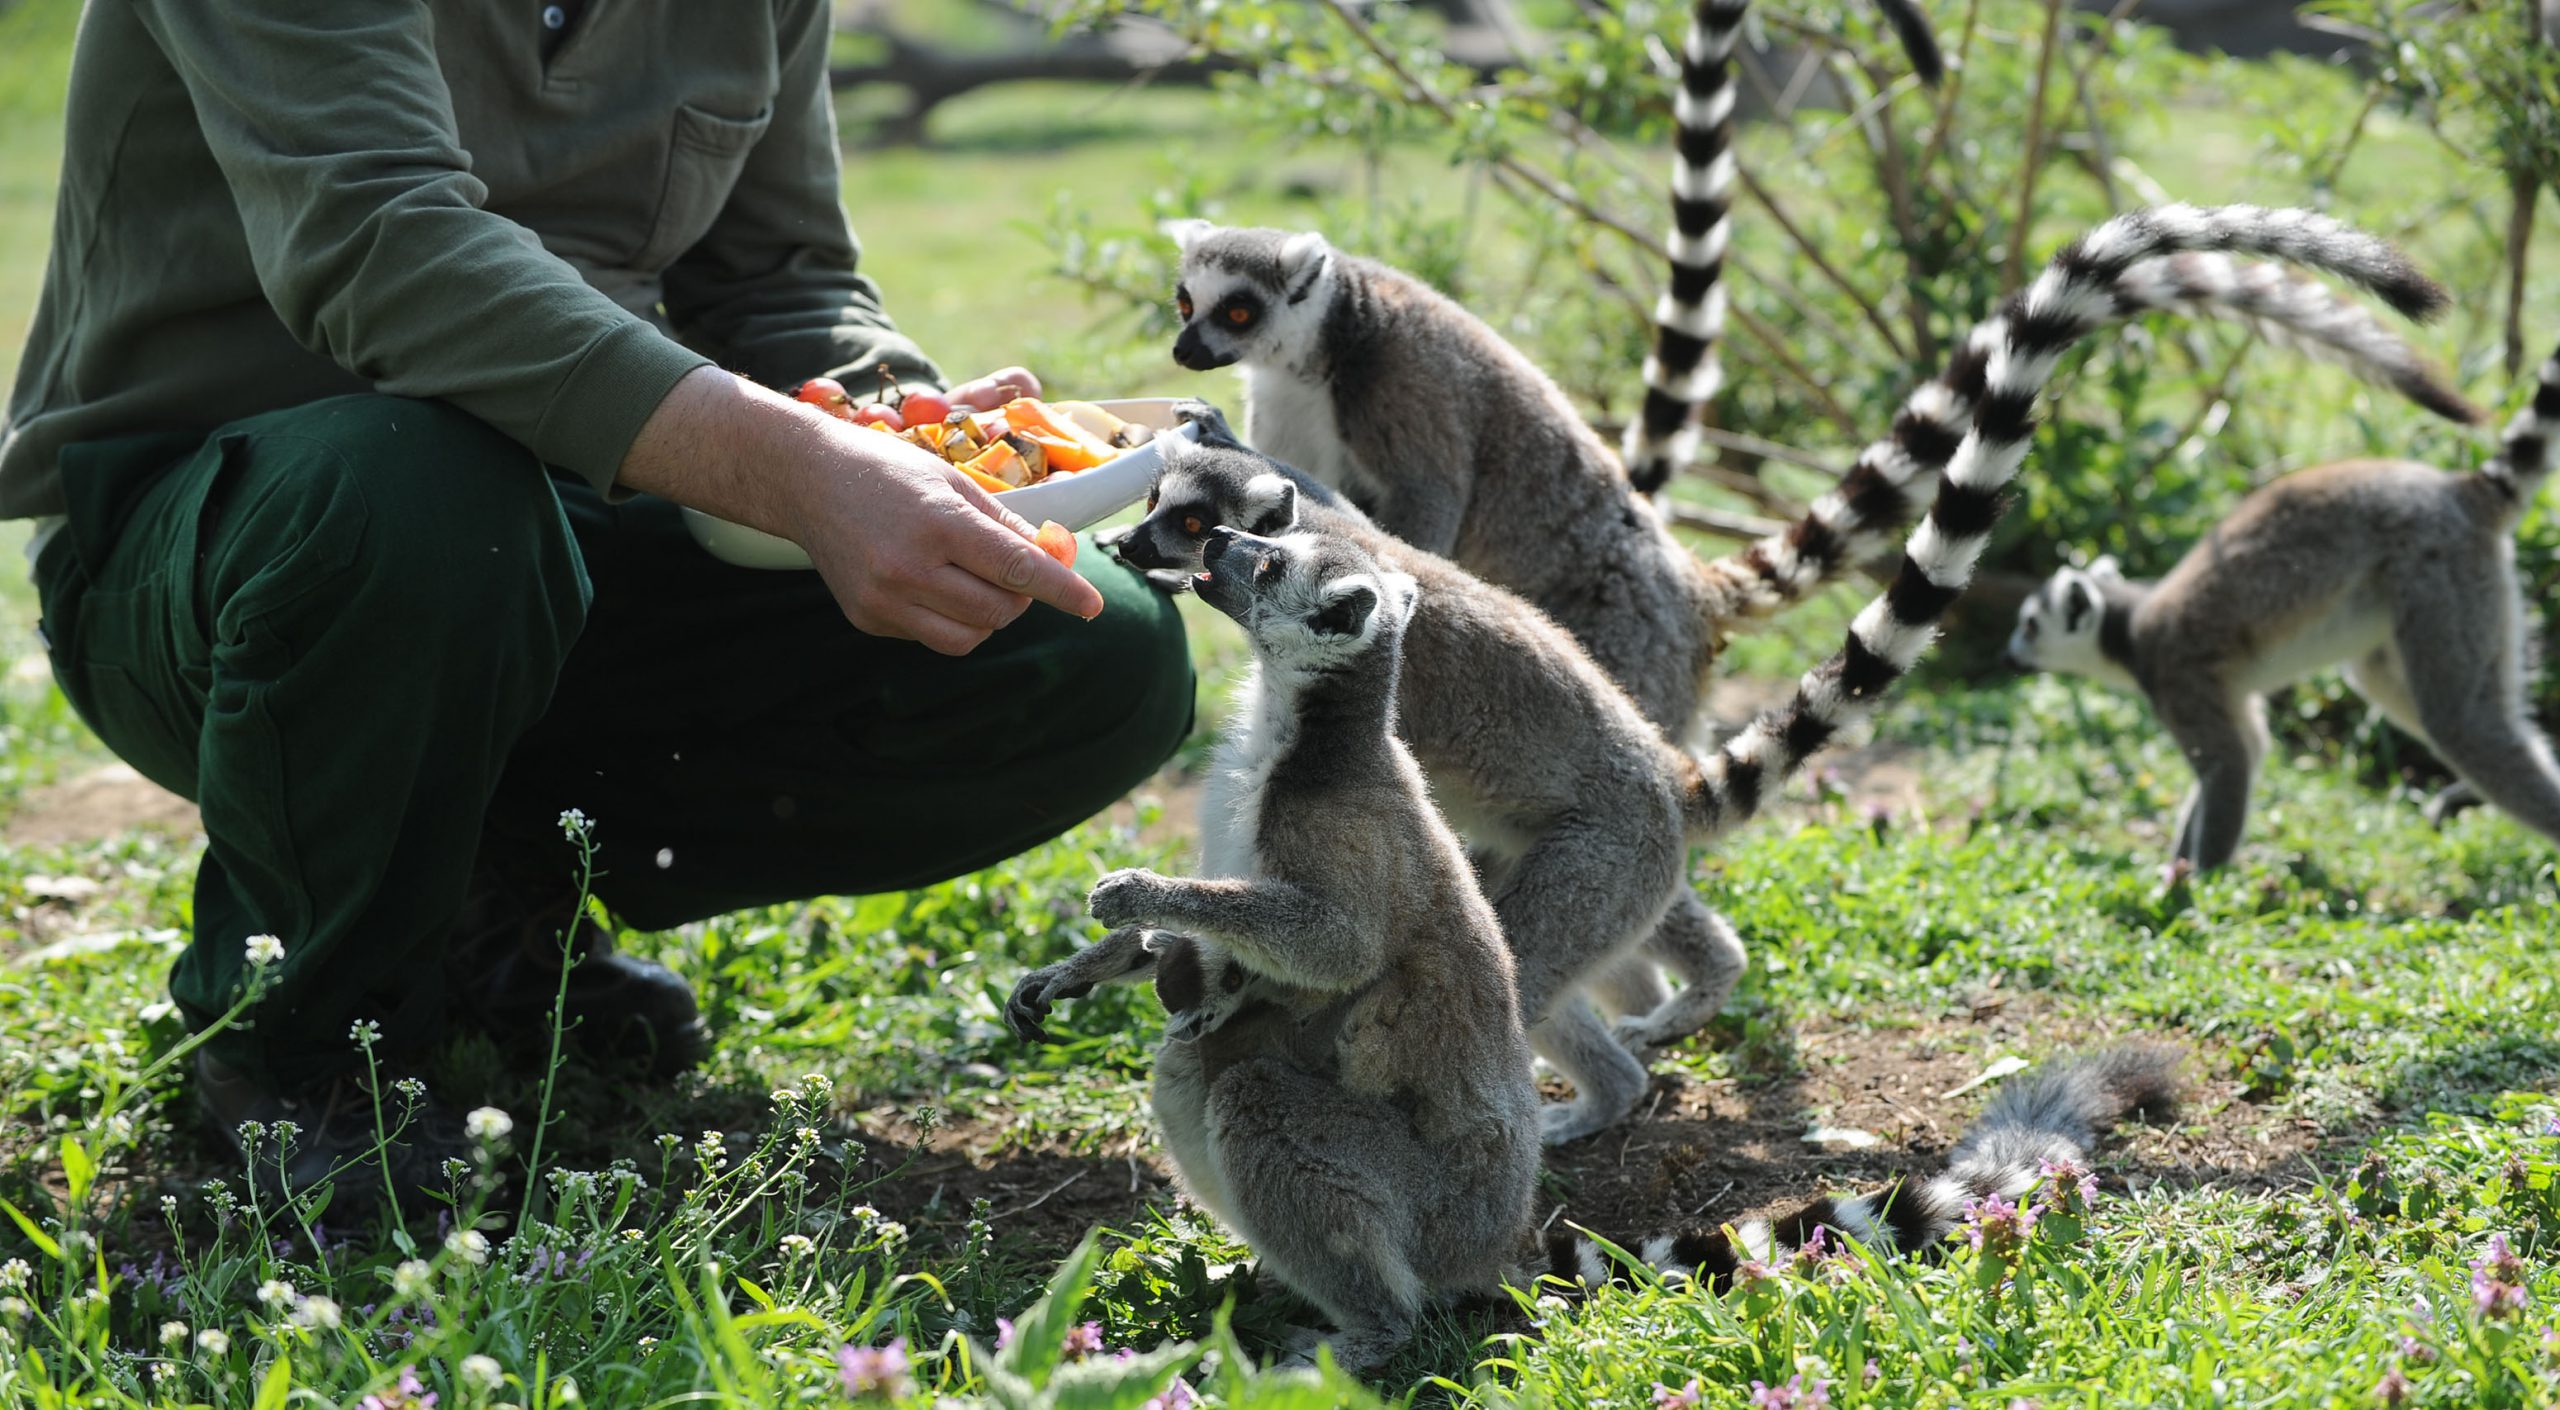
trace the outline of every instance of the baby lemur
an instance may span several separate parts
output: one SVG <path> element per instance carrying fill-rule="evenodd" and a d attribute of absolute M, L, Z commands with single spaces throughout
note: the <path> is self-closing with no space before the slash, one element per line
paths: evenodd
<path fill-rule="evenodd" d="M 1193 880 L 1129 868 L 1104 875 L 1089 897 L 1091 915 L 1114 929 L 1093 978 L 1128 972 L 1151 929 L 1191 938 L 1191 960 L 1236 980 L 1177 997 L 1194 1019 L 1171 1032 L 1157 1054 L 1153 1107 L 1185 1189 L 1254 1247 L 1264 1266 L 1334 1320 L 1333 1353 L 1347 1367 L 1373 1366 L 1402 1345 L 1428 1299 L 1492 1290 L 1512 1268 L 1538 1165 L 1536 1102 L 1508 952 L 1458 841 L 1430 804 L 1419 767 L 1392 731 L 1400 653 L 1416 603 L 1416 583 L 1351 542 L 1304 533 L 1273 540 L 1218 529 L 1206 544 L 1195 591 L 1245 629 L 1256 663 L 1207 784 L 1203 876 Z"/>
<path fill-rule="evenodd" d="M 2560 841 L 2560 767 L 2527 710 L 2524 625 L 2511 535 L 2551 468 L 2551 439 L 2560 433 L 2560 355 L 2542 366 L 2533 398 L 2508 427 L 2499 456 L 2478 474 L 2449 474 L 2409 461 L 2349 461 L 2296 472 L 2256 490 L 2157 583 L 2126 580 L 2110 561 L 2057 573 L 2023 605 L 2006 654 L 2021 667 L 2072 672 L 2143 691 L 2198 778 L 2177 824 L 2174 858 L 2204 869 L 2224 865 L 2238 848 L 2255 774 L 2267 750 L 2263 693 L 2343 662 L 2350 685 L 2394 724 L 2423 742 L 2474 790 L 2531 828 Z"/>

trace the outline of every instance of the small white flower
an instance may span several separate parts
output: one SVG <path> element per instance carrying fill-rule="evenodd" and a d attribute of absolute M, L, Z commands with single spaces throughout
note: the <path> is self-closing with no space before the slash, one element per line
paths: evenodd
<path fill-rule="evenodd" d="M 352 1023 L 349 1032 L 350 1041 L 362 1048 L 370 1048 L 381 1039 L 381 1030 L 378 1022 L 370 1019 L 359 1019 Z"/>
<path fill-rule="evenodd" d="M 257 1293 L 258 1300 L 271 1310 L 280 1310 L 294 1301 L 296 1293 L 289 1283 L 276 1279 L 269 1279 L 262 1283 Z"/>
<path fill-rule="evenodd" d="M 423 1260 L 411 1259 L 400 1263 L 394 1271 L 393 1286 L 396 1295 L 405 1299 L 412 1299 L 422 1295 L 431 1287 L 432 1273 L 430 1265 Z"/>
<path fill-rule="evenodd" d="M 463 1359 L 459 1368 L 461 1377 L 465 1382 L 485 1391 L 496 1391 L 504 1382 L 504 1371 L 496 1360 L 486 1355 L 474 1354 Z"/>
<path fill-rule="evenodd" d="M 0 1264 L 0 1288 L 15 1288 L 27 1286 L 32 1278 L 32 1267 L 23 1258 L 12 1258 Z"/>
<path fill-rule="evenodd" d="M 0 1319 L 12 1321 L 25 1320 L 31 1313 L 30 1305 L 23 1299 L 15 1296 L 0 1297 Z"/>
<path fill-rule="evenodd" d="M 83 1230 L 73 1229 L 65 1232 L 58 1241 L 65 1260 L 76 1263 L 85 1261 L 95 1247 L 95 1238 Z"/>
<path fill-rule="evenodd" d="M 206 1329 L 196 1334 L 196 1343 L 199 1349 L 209 1356 L 218 1357 L 224 1356 L 229 1350 L 230 1340 L 227 1334 L 217 1329 Z"/>
<path fill-rule="evenodd" d="M 191 1330 L 185 1322 L 173 1320 L 162 1323 L 158 1333 L 160 1342 L 165 1346 L 174 1347 L 184 1344 L 189 1338 Z"/>
<path fill-rule="evenodd" d="M 582 809 L 572 808 L 564 810 L 559 816 L 558 822 L 566 837 L 574 841 L 591 827 L 589 818 Z"/>
<path fill-rule="evenodd" d="M 298 1300 L 293 1313 L 293 1321 L 304 1327 L 317 1330 L 335 1330 L 341 1326 L 342 1314 L 339 1305 L 327 1297 L 313 1296 Z"/>
<path fill-rule="evenodd" d="M 505 1111 L 484 1105 L 468 1113 L 465 1119 L 465 1131 L 473 1138 L 484 1143 L 493 1143 L 505 1137 L 512 1131 L 514 1124 L 511 1118 Z"/>
<path fill-rule="evenodd" d="M 581 1401 L 581 1393 L 576 1381 L 570 1377 L 563 1377 L 554 1384 L 553 1395 L 555 1402 L 563 1404 L 575 1404 Z"/>
<path fill-rule="evenodd" d="M 263 968 L 281 961 L 285 955 L 285 947 L 279 938 L 271 934 L 261 934 L 248 937 L 246 944 L 246 955 L 248 963 L 255 968 Z"/>
<path fill-rule="evenodd" d="M 803 1234 L 789 1234 L 779 1240 L 779 1250 L 784 1258 L 794 1260 L 807 1257 L 815 1252 L 815 1242 Z"/>
<path fill-rule="evenodd" d="M 475 1230 L 461 1230 L 448 1235 L 444 1246 L 449 1253 L 474 1266 L 484 1266 L 489 1262 L 490 1246 L 486 1236 Z"/>

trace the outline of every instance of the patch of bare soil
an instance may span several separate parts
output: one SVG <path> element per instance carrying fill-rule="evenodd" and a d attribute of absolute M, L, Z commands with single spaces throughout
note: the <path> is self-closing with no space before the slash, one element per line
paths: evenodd
<path fill-rule="evenodd" d="M 1986 1087 L 1960 1092 L 1994 1052 L 2041 1061 L 2123 1036 L 2054 1015 L 2033 996 L 2005 996 L 1907 1027 L 1880 1029 L 1816 1018 L 1794 1030 L 1790 1071 L 1709 1083 L 1662 1075 L 1635 1120 L 1549 1155 L 1538 1217 L 1629 1236 L 1768 1214 L 1822 1194 L 1872 1188 L 1900 1174 L 1932 1174 L 1985 1097 Z M 939 1128 L 909 1170 L 870 1197 L 892 1217 L 956 1226 L 977 1198 L 990 1201 L 998 1233 L 1022 1237 L 1036 1248 L 1065 1250 L 1095 1223 L 1133 1229 L 1150 1206 L 1171 1207 L 1170 1166 L 1150 1137 L 1095 1155 L 1074 1153 L 1045 1138 L 1026 1142 L 997 1114 Z M 2311 1179 L 2326 1151 L 2363 1139 L 2364 1130 L 2329 1131 L 2241 1099 L 2237 1083 L 2190 1071 L 2187 1098 L 2178 1116 L 2156 1125 L 2132 1125 L 2103 1145 L 2098 1169 L 2116 1187 L 2277 1189 Z M 917 1141 L 916 1129 L 885 1108 L 860 1121 L 873 1161 L 893 1167 Z M 1865 1148 L 1802 1139 L 1816 1127 L 1870 1133 L 1877 1143 Z"/>
<path fill-rule="evenodd" d="M 116 762 L 32 791 L 0 825 L 0 844 L 24 847 L 76 845 L 101 840 L 134 828 L 156 829 L 184 839 L 201 833 L 201 821 L 195 805 L 147 780 L 127 765 Z"/>

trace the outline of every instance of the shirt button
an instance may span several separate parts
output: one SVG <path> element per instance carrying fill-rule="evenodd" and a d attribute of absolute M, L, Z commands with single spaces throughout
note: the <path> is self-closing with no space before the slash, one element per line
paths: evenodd
<path fill-rule="evenodd" d="M 541 22 L 546 29 L 554 31 L 562 29 L 565 25 L 567 17 L 566 12 L 562 6 L 555 4 L 544 7 L 541 13 Z"/>

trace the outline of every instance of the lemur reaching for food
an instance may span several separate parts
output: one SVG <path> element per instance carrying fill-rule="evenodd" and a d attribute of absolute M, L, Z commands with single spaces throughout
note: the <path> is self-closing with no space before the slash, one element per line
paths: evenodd
<path fill-rule="evenodd" d="M 1334 1320 L 1333 1354 L 1345 1367 L 1371 1367 L 1400 1347 L 1429 1299 L 1492 1290 L 1512 1266 L 1538 1166 L 1536 1101 L 1508 951 L 1458 841 L 1430 804 L 1419 767 L 1392 731 L 1400 655 L 1416 602 L 1416 583 L 1347 541 L 1304 533 L 1271 540 L 1219 529 L 1206 545 L 1195 591 L 1245 629 L 1256 663 L 1208 781 L 1202 878 L 1124 868 L 1100 879 L 1088 907 L 1125 948 L 1133 931 L 1186 936 L 1185 962 L 1240 979 L 1186 997 L 1185 1018 L 1158 1051 L 1153 1107 L 1186 1191 L 1253 1246 L 1263 1266 Z"/>
<path fill-rule="evenodd" d="M 2074 673 L 2142 691 L 2181 748 L 2198 779 L 2177 823 L 2173 859 L 2209 870 L 2229 862 L 2242 837 L 2251 786 L 2267 748 L 2264 693 L 2341 663 L 2351 686 L 2390 721 L 2425 744 L 2473 790 L 2526 825 L 2560 842 L 2560 766 L 2527 709 L 2525 619 L 2515 571 L 2512 534 L 2551 469 L 2551 439 L 2560 433 L 2560 355 L 2543 364 L 2532 399 L 2509 426 L 2497 458 L 2477 474 L 2451 474 L 2405 461 L 2349 461 L 2296 472 L 2256 490 L 2156 583 L 2125 579 L 2110 560 L 2057 573 L 2023 604 L 2006 655 L 2020 667 Z"/>
<path fill-rule="evenodd" d="M 1451 820 L 1493 864 L 1486 879 L 1514 954 L 1533 1046 L 1575 1087 L 1576 1100 L 1542 1113 L 1546 1139 L 1567 1142 L 1614 1124 L 1641 1100 L 1646 1076 L 1634 1053 L 1696 1032 L 1722 1005 L 1745 961 L 1739 937 L 1687 887 L 1677 800 L 1689 761 L 1660 742 L 1578 647 L 1520 599 L 1388 538 L 1320 483 L 1240 448 L 1212 409 L 1195 402 L 1182 414 L 1203 426 L 1205 449 L 1177 454 L 1154 489 L 1145 521 L 1120 535 L 1115 547 L 1133 565 L 1178 584 L 1196 567 L 1206 531 L 1220 524 L 1268 534 L 1304 527 L 1353 539 L 1420 576 L 1426 591 L 1405 651 L 1398 733 L 1415 752 Z M 2186 254 L 2131 264 L 2106 289 L 2108 317 L 2164 308 L 2237 317 L 2413 394 L 2449 398 L 2408 345 L 2318 284 L 2216 254 Z M 1916 391 L 1889 435 L 1864 453 L 1840 492 L 1817 506 L 1808 524 L 1869 525 L 1900 518 L 1881 503 L 1927 492 L 1961 436 L 1951 425 L 1977 398 L 1996 329 L 1984 328 L 1943 377 Z M 1078 996 L 1093 980 L 1084 971 L 1055 966 L 1028 978 L 1016 995 L 1015 1030 L 1031 1036 L 1052 1001 Z M 1651 916 L 1660 918 L 1645 952 L 1681 977 L 1683 988 L 1666 996 L 1641 961 L 1625 958 Z M 1619 1010 L 1615 1044 L 1584 994 L 1593 990 Z"/>

